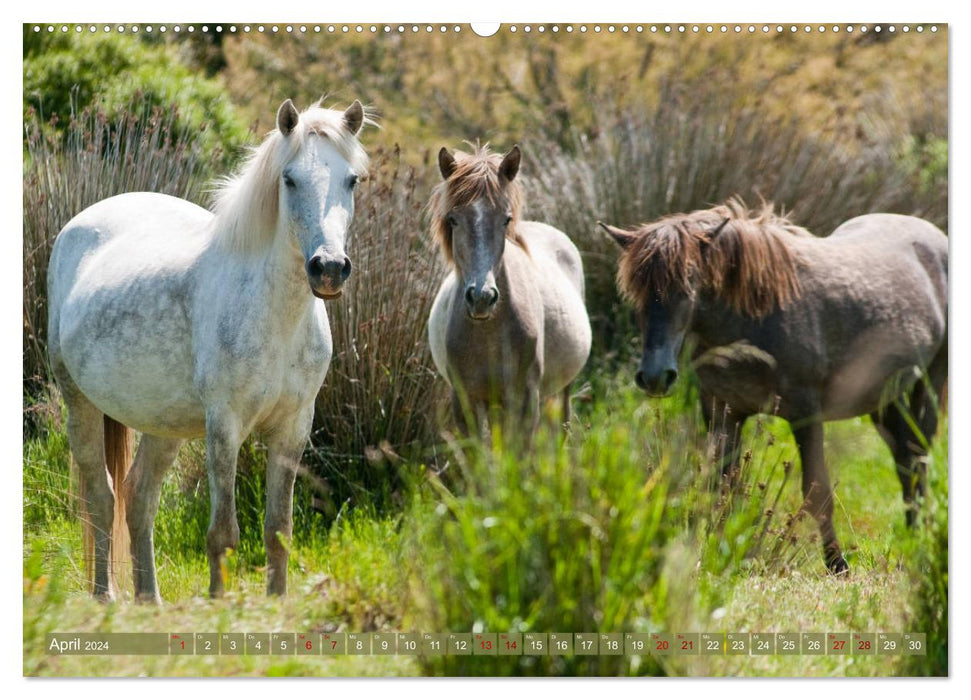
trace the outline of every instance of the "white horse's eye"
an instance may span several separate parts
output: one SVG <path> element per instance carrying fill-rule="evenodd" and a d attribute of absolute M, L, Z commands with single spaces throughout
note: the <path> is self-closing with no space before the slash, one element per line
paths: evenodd
<path fill-rule="evenodd" d="M 291 176 L 285 173 L 283 177 L 284 184 L 289 188 L 295 187 L 295 183 Z"/>
<path fill-rule="evenodd" d="M 359 176 L 353 173 L 348 179 L 348 187 L 353 190 L 359 182 Z"/>

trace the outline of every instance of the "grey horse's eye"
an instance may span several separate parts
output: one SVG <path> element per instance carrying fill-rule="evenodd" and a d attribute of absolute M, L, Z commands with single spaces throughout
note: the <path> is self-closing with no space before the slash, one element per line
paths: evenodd
<path fill-rule="evenodd" d="M 450 215 L 446 218 L 447 223 L 449 227 L 453 228 L 457 226 L 457 222 L 454 216 Z"/>
<path fill-rule="evenodd" d="M 507 215 L 504 221 L 504 226 L 508 227 L 512 220 L 512 216 L 511 215 Z"/>
<path fill-rule="evenodd" d="M 353 190 L 359 182 L 360 179 L 358 175 L 353 174 L 348 177 L 348 188 Z"/>
<path fill-rule="evenodd" d="M 289 188 L 295 187 L 295 183 L 290 174 L 284 173 L 283 178 L 284 184 Z"/>

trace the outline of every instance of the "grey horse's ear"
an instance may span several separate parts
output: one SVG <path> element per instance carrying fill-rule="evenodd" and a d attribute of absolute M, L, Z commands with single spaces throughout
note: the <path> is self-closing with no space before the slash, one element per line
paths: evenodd
<path fill-rule="evenodd" d="M 599 221 L 597 223 L 603 230 L 609 234 L 612 238 L 621 248 L 626 250 L 636 239 L 638 236 L 622 229 L 608 225 Z"/>
<path fill-rule="evenodd" d="M 446 147 L 442 147 L 438 154 L 438 163 L 443 179 L 448 180 L 454 172 L 456 167 L 456 162 L 454 156 L 450 153 Z"/>
<path fill-rule="evenodd" d="M 356 98 L 353 103 L 345 111 L 343 115 L 343 122 L 345 126 L 351 133 L 355 135 L 359 132 L 363 125 L 364 119 L 364 112 L 363 105 Z"/>
<path fill-rule="evenodd" d="M 500 180 L 504 180 L 507 183 L 513 181 L 519 170 L 521 158 L 521 152 L 518 145 L 514 145 L 512 149 L 505 155 L 499 167 L 499 171 Z"/>
<path fill-rule="evenodd" d="M 293 131 L 297 124 L 299 119 L 299 115 L 292 101 L 288 98 L 283 103 L 278 110 L 277 119 L 277 126 L 280 132 L 285 136 L 289 136 Z"/>

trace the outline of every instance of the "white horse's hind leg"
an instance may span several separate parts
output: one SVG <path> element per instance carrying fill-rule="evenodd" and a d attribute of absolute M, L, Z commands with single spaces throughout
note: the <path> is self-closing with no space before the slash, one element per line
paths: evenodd
<path fill-rule="evenodd" d="M 288 548 L 292 535 L 292 514 L 293 488 L 302 453 L 307 443 L 312 423 L 313 410 L 312 405 L 305 415 L 299 417 L 279 432 L 273 434 L 268 441 L 269 455 L 267 466 L 264 536 L 268 570 L 267 593 L 273 595 L 285 595 L 287 590 Z"/>
<path fill-rule="evenodd" d="M 155 519 L 158 509 L 163 479 L 166 471 L 176 457 L 181 441 L 176 439 L 166 439 L 144 434 L 139 445 L 132 469 L 124 483 L 124 493 L 128 525 L 131 537 L 131 549 L 135 596 L 137 601 L 161 603 L 157 587 L 153 537 Z"/>
<path fill-rule="evenodd" d="M 74 387 L 61 382 L 68 411 L 67 429 L 70 446 L 78 469 L 82 499 L 82 517 L 87 519 L 93 532 L 94 546 L 94 596 L 104 600 L 112 599 L 110 580 L 111 533 L 114 514 L 114 491 L 106 468 L 104 445 L 104 414 Z"/>
<path fill-rule="evenodd" d="M 222 574 L 222 562 L 227 550 L 238 548 L 239 532 L 235 504 L 235 481 L 238 452 L 243 440 L 237 422 L 229 416 L 208 413 L 207 418 L 206 446 L 207 450 L 207 467 L 210 495 L 210 524 L 207 536 L 207 552 L 210 568 L 210 596 L 215 599 L 224 593 L 224 582 Z"/>

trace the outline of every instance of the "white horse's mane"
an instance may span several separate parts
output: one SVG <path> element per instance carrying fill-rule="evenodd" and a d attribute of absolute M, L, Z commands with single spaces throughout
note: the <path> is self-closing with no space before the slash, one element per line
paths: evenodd
<path fill-rule="evenodd" d="M 298 123 L 289 136 L 284 137 L 278 129 L 274 129 L 258 147 L 253 148 L 245 161 L 235 174 L 217 179 L 212 194 L 212 210 L 215 215 L 215 234 L 231 250 L 238 252 L 249 252 L 267 247 L 273 240 L 277 230 L 279 214 L 279 182 L 284 168 L 304 146 L 308 138 L 314 135 L 329 139 L 354 172 L 363 178 L 366 174 L 368 158 L 357 137 L 344 125 L 344 111 L 320 107 L 319 101 L 299 115 Z M 364 123 L 374 124 L 373 120 L 365 113 Z"/>

